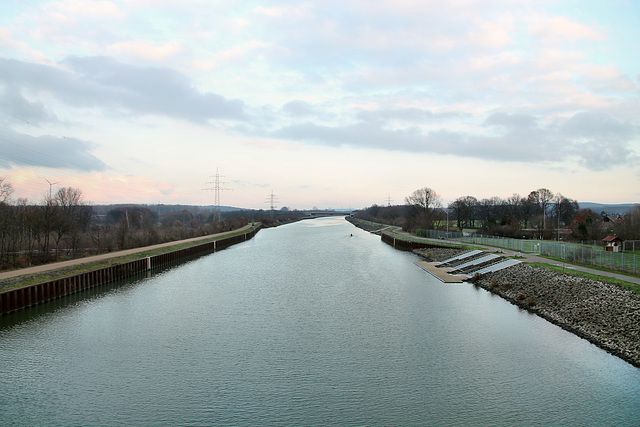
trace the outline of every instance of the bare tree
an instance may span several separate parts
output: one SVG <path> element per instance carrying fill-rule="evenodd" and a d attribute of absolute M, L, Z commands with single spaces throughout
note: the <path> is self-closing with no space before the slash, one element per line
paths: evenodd
<path fill-rule="evenodd" d="M 542 212 L 546 217 L 548 208 L 552 204 L 554 197 L 554 193 L 549 190 L 545 188 L 541 188 L 537 190 L 538 198 Z"/>
<path fill-rule="evenodd" d="M 545 188 L 541 188 L 531 192 L 527 198 L 527 203 L 529 210 L 529 218 L 533 217 L 534 220 L 538 220 L 538 227 L 540 230 L 541 236 L 546 228 L 546 223 L 547 211 L 553 200 L 554 196 L 553 192 Z"/>
<path fill-rule="evenodd" d="M 566 226 L 570 225 L 579 209 L 578 203 L 574 200 L 568 198 L 559 193 L 555 195 L 554 201 L 553 212 L 556 219 L 557 225 L 559 229 L 562 223 Z"/>
<path fill-rule="evenodd" d="M 506 203 L 508 211 L 508 215 L 513 219 L 519 224 L 523 221 L 524 217 L 524 205 L 525 201 L 519 194 L 515 193 L 512 196 L 507 198 Z"/>
<path fill-rule="evenodd" d="M 416 218 L 416 226 L 425 229 L 432 229 L 435 221 L 437 219 L 439 210 L 442 206 L 441 198 L 433 189 L 426 187 L 414 191 L 410 196 L 405 198 L 405 201 L 408 206 L 412 216 Z"/>
<path fill-rule="evenodd" d="M 571 237 L 576 240 L 597 240 L 603 238 L 602 223 L 602 217 L 594 212 L 590 209 L 581 209 L 576 214 L 571 226 Z"/>
<path fill-rule="evenodd" d="M 502 216 L 502 211 L 505 204 L 504 200 L 498 197 L 493 197 L 489 199 L 483 199 L 477 203 L 478 216 L 482 222 L 483 227 L 487 227 L 491 223 L 496 223 L 498 219 Z"/>
<path fill-rule="evenodd" d="M 83 202 L 83 196 L 80 189 L 69 187 L 65 187 L 58 190 L 55 196 L 56 205 L 59 207 L 58 211 L 59 217 L 56 225 L 57 243 L 65 236 L 71 249 L 74 254 L 77 252 L 81 235 L 87 231 L 91 220 L 91 215 L 92 209 Z"/>
<path fill-rule="evenodd" d="M 5 181 L 5 177 L 0 177 L 0 270 L 6 261 L 10 245 L 11 228 L 14 221 L 13 214 L 13 210 L 11 206 L 9 206 L 8 201 L 13 191 L 11 184 Z"/>
<path fill-rule="evenodd" d="M 454 215 L 456 219 L 458 229 L 461 230 L 466 227 L 474 227 L 475 212 L 478 201 L 474 196 L 465 196 L 457 199 L 449 205 L 449 209 L 453 210 Z"/>
<path fill-rule="evenodd" d="M 44 198 L 42 205 L 36 207 L 38 208 L 33 213 L 34 215 L 32 219 L 33 235 L 40 248 L 42 256 L 42 261 L 46 262 L 49 253 L 51 236 L 56 224 L 57 207 L 54 199 L 47 194 Z"/>
<path fill-rule="evenodd" d="M 635 205 L 634 208 L 625 215 L 623 220 L 619 222 L 616 228 L 617 233 L 623 238 L 627 240 L 640 240 L 640 205 Z"/>
<path fill-rule="evenodd" d="M 2 204 L 7 203 L 14 191 L 12 186 L 8 181 L 7 182 L 5 177 L 0 177 L 0 204 Z"/>

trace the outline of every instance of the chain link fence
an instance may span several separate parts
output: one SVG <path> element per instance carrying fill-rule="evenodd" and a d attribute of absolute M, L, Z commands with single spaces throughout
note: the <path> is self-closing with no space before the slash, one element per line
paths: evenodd
<path fill-rule="evenodd" d="M 590 265 L 611 270 L 636 274 L 640 273 L 640 260 L 637 254 L 620 252 L 605 251 L 602 245 L 596 246 L 567 243 L 551 242 L 542 242 L 541 247 L 540 254 L 580 264 Z"/>
<path fill-rule="evenodd" d="M 623 242 L 623 252 L 604 251 L 603 241 L 593 241 L 578 243 L 572 243 L 518 239 L 484 235 L 436 230 L 420 230 L 419 235 L 427 238 L 454 240 L 469 244 L 476 244 L 497 247 L 525 253 L 530 253 L 553 257 L 569 262 L 598 267 L 611 270 L 635 274 L 640 274 L 640 257 L 632 252 L 636 250 L 640 251 L 640 241 L 632 240 Z"/>
<path fill-rule="evenodd" d="M 456 240 L 468 244 L 475 244 L 491 246 L 527 253 L 539 253 L 540 249 L 540 240 L 534 240 L 518 239 L 495 236 L 483 235 L 472 233 L 451 232 L 439 230 L 419 230 L 418 236 L 436 239 Z"/>

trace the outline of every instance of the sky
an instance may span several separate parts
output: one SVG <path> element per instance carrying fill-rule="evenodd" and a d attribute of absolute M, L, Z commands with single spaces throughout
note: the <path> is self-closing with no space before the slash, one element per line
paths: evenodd
<path fill-rule="evenodd" d="M 216 173 L 221 205 L 269 210 L 273 193 L 276 207 L 356 209 L 372 205 L 401 204 L 416 189 L 430 187 L 447 203 L 464 196 L 505 198 L 543 188 L 581 202 L 640 203 L 640 1 L 616 0 L 545 1 L 457 0 L 222 1 L 212 0 L 3 0 L 0 4 L 0 175 L 14 187 L 13 199 L 24 198 L 36 203 L 63 186 L 81 189 L 86 202 L 97 204 L 125 203 L 214 205 Z"/>

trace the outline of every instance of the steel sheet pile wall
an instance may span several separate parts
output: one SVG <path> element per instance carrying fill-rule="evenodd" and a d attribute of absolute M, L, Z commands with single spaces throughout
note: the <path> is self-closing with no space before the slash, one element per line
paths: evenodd
<path fill-rule="evenodd" d="M 258 227 L 250 232 L 176 251 L 137 260 L 50 281 L 7 291 L 0 293 L 0 315 L 38 304 L 98 286 L 129 277 L 136 274 L 173 263 L 185 258 L 192 256 L 223 249 L 227 247 L 247 240 L 253 237 L 261 227 Z"/>
<path fill-rule="evenodd" d="M 385 233 L 382 233 L 381 240 L 386 243 L 393 246 L 397 249 L 410 251 L 411 250 L 425 248 L 438 248 L 449 247 L 447 246 L 429 243 L 419 242 L 412 241 L 395 238 Z"/>

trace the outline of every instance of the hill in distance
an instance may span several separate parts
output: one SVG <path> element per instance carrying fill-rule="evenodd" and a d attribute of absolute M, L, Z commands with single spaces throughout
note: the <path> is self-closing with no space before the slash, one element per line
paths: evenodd
<path fill-rule="evenodd" d="M 610 215 L 618 215 L 623 216 L 630 212 L 637 204 L 606 204 L 590 202 L 578 202 L 580 209 L 590 209 L 594 212 L 600 214 L 602 211 Z"/>

